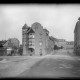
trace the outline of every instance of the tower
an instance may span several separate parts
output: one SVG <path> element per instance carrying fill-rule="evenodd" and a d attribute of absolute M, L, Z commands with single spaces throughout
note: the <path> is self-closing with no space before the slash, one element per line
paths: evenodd
<path fill-rule="evenodd" d="M 23 51 L 23 55 L 27 55 L 28 53 L 28 44 L 27 46 L 28 42 L 28 36 L 27 32 L 28 28 L 27 24 L 24 24 L 23 28 L 22 26 L 22 39 Z"/>

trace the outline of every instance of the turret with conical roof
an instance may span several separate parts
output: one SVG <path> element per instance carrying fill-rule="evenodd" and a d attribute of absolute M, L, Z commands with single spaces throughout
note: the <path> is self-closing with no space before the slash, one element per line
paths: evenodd
<path fill-rule="evenodd" d="M 27 43 L 28 39 L 27 40 L 28 36 L 27 33 L 29 26 L 28 28 L 27 24 L 24 24 L 23 28 L 22 26 L 22 39 L 23 51 L 23 55 L 26 55 L 27 53 L 27 46 L 26 46 L 28 42 Z"/>
<path fill-rule="evenodd" d="M 27 29 L 28 27 L 26 23 L 25 23 L 23 27 L 21 28 L 23 29 Z"/>

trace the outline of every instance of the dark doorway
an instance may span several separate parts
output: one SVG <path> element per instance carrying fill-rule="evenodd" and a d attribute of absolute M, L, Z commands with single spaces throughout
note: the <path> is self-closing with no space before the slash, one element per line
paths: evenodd
<path fill-rule="evenodd" d="M 33 48 L 29 48 L 29 51 L 33 52 L 35 50 Z"/>
<path fill-rule="evenodd" d="M 32 56 L 34 53 L 34 48 L 30 48 L 28 49 L 29 51 L 30 56 Z"/>
<path fill-rule="evenodd" d="M 42 56 L 42 49 L 40 49 L 40 56 Z"/>

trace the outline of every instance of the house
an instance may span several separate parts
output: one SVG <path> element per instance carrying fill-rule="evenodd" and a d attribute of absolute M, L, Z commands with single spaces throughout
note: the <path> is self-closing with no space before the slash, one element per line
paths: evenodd
<path fill-rule="evenodd" d="M 49 31 L 47 29 L 43 29 L 43 27 L 40 23 L 36 22 L 32 24 L 31 27 L 27 26 L 27 24 L 25 24 L 22 28 L 22 39 L 23 51 L 23 55 L 34 55 L 38 56 L 45 55 L 47 53 L 46 48 L 48 47 L 49 35 Z"/>
<path fill-rule="evenodd" d="M 64 39 L 56 39 L 55 44 L 56 45 L 59 47 L 63 47 L 63 49 L 66 49 L 66 40 Z"/>
<path fill-rule="evenodd" d="M 74 41 L 66 41 L 66 49 L 74 49 Z"/>
<path fill-rule="evenodd" d="M 16 55 L 17 51 L 18 53 L 19 43 L 20 43 L 18 39 L 16 38 L 9 38 L 3 46 L 7 49 L 7 55 Z M 10 52 L 15 52 L 13 54 Z"/>

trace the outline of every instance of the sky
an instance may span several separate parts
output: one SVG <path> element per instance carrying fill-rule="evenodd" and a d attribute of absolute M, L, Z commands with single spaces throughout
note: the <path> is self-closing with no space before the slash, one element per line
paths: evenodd
<path fill-rule="evenodd" d="M 25 5 L 21 4 L 3 4 L 5 5 L 0 5 L 0 40 L 4 40 L 10 38 L 18 38 L 21 44 L 22 42 L 22 27 L 25 23 L 29 26 L 31 26 L 34 22 L 38 22 L 44 27 L 42 28 L 46 28 L 49 32 L 49 35 L 54 37 L 57 38 L 62 39 L 66 39 L 68 41 L 73 41 L 74 39 L 74 30 L 77 20 L 78 22 L 78 17 L 80 17 L 80 5 L 78 4 L 47 4 L 49 5 L 45 4 L 23 4 Z"/>

